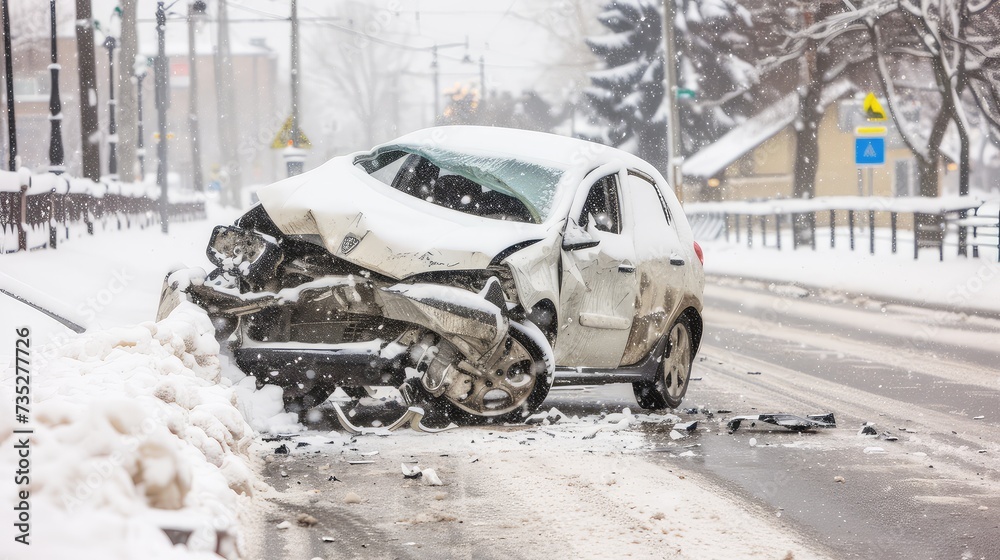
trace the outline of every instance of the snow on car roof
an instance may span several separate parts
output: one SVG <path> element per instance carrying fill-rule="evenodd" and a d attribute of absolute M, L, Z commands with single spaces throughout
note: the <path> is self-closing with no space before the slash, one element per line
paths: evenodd
<path fill-rule="evenodd" d="M 650 166 L 632 154 L 608 146 L 570 137 L 534 131 L 484 126 L 443 126 L 418 130 L 375 148 L 396 144 L 428 145 L 452 151 L 481 155 L 503 156 L 567 171 L 587 172 L 602 164 L 615 160 L 647 170 Z"/>

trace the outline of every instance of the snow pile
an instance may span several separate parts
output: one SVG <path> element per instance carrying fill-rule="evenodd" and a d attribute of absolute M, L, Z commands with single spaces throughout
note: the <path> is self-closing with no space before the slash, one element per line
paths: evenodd
<path fill-rule="evenodd" d="M 249 465 L 253 432 L 238 410 L 230 381 L 222 377 L 211 321 L 199 308 L 184 302 L 169 317 L 159 322 L 87 333 L 62 344 L 44 359 L 36 359 L 32 377 L 31 424 L 14 424 L 14 375 L 9 369 L 0 388 L 0 442 L 10 450 L 21 435 L 12 430 L 32 427 L 30 486 L 31 522 L 31 556 L 39 558 L 134 558 L 212 557 L 215 550 L 230 558 L 237 557 L 238 515 L 242 506 L 261 485 Z M 173 546 L 162 528 L 190 534 L 187 548 Z M 0 453 L 0 470 L 11 474 L 18 469 L 15 453 Z M 9 484 L 0 489 L 2 503 L 14 504 L 17 488 Z M 0 535 L 10 544 L 14 535 Z"/>

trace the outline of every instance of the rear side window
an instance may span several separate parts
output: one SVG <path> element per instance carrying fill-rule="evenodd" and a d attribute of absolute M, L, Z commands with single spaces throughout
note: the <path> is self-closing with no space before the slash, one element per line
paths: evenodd
<path fill-rule="evenodd" d="M 673 223 L 672 215 L 666 202 L 660 190 L 656 185 L 654 180 L 648 175 L 642 172 L 629 169 L 628 174 L 631 181 L 637 179 L 649 184 L 656 193 L 662 210 L 667 223 L 672 225 Z"/>

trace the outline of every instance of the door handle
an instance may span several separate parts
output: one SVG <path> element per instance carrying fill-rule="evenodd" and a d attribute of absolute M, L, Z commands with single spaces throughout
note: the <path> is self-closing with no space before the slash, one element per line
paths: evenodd
<path fill-rule="evenodd" d="M 630 274 L 635 273 L 636 267 L 627 261 L 619 264 L 618 269 L 619 272 L 625 274 Z"/>
<path fill-rule="evenodd" d="M 681 266 L 685 265 L 685 261 L 684 259 L 680 257 L 675 255 L 670 257 L 670 264 L 674 266 Z"/>

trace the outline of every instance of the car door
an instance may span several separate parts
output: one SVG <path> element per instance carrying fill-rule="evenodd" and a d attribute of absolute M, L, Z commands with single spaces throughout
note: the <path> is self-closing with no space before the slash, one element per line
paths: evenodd
<path fill-rule="evenodd" d="M 691 265 L 687 260 L 687 254 L 682 249 L 670 210 L 653 178 L 640 171 L 628 169 L 623 191 L 624 209 L 624 221 L 629 226 L 634 250 L 638 296 L 634 313 L 635 317 L 623 360 L 627 364 L 637 363 L 644 358 L 667 329 L 667 323 L 680 297 L 680 289 L 683 285 L 685 268 Z"/>
<path fill-rule="evenodd" d="M 561 254 L 562 269 L 560 297 L 559 331 L 555 350 L 556 364 L 569 366 L 619 367 L 632 324 L 638 284 L 634 262 L 634 245 L 627 233 L 627 225 L 622 222 L 621 186 L 624 175 L 619 169 L 603 167 L 588 176 L 578 193 L 569 217 Z"/>

